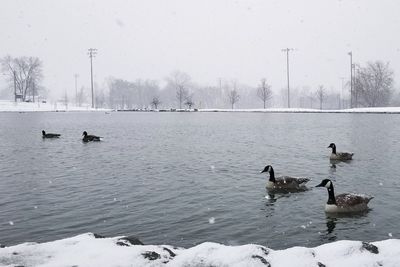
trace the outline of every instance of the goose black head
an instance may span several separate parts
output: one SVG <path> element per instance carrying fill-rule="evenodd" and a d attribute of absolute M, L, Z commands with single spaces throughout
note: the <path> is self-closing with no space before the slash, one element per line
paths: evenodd
<path fill-rule="evenodd" d="M 315 186 L 317 187 L 323 187 L 330 188 L 332 185 L 332 181 L 329 179 L 325 179 L 323 180 L 322 181 L 319 185 Z"/>
<path fill-rule="evenodd" d="M 82 135 L 83 136 L 87 137 L 86 136 L 88 135 L 86 131 L 84 131 Z"/>
<path fill-rule="evenodd" d="M 269 165 L 265 166 L 265 168 L 259 173 L 270 172 L 272 170 L 272 166 L 270 165 Z"/>
<path fill-rule="evenodd" d="M 42 135 L 45 136 L 46 134 L 44 130 L 42 130 Z"/>
<path fill-rule="evenodd" d="M 330 148 L 336 148 L 336 145 L 333 143 L 332 143 L 327 147 Z"/>

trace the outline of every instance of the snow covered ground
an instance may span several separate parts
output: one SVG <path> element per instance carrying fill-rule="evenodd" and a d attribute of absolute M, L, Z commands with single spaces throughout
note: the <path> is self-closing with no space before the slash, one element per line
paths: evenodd
<path fill-rule="evenodd" d="M 198 111 L 205 112 L 248 112 L 271 113 L 379 113 L 400 114 L 400 107 L 377 107 L 373 108 L 355 108 L 351 109 L 331 110 L 308 109 L 302 108 L 279 108 L 257 109 L 201 109 Z"/>
<path fill-rule="evenodd" d="M 400 114 L 400 107 L 378 107 L 376 108 L 360 108 L 337 110 L 323 110 L 315 109 L 293 108 L 279 108 L 257 109 L 198 109 L 199 112 L 248 112 L 271 113 L 377 113 Z M 0 112 L 31 112 L 40 111 L 44 112 L 59 111 L 111 111 L 111 109 L 92 109 L 88 104 L 81 107 L 70 105 L 66 106 L 61 103 L 36 103 L 18 102 L 16 103 L 12 101 L 0 100 Z M 195 110 L 173 109 L 173 111 L 193 111 Z M 161 111 L 172 111 L 169 109 L 165 109 Z"/>
<path fill-rule="evenodd" d="M 313 266 L 317 267 L 378 266 L 392 267 L 400 266 L 400 239 L 392 239 L 370 243 L 355 241 L 338 241 L 313 248 L 295 247 L 283 250 L 273 250 L 259 245 L 227 246 L 215 243 L 204 243 L 187 249 L 164 245 L 141 245 L 139 240 L 131 237 L 120 237 L 106 238 L 92 233 L 88 233 L 73 237 L 46 243 L 26 243 L 10 247 L 0 248 L 0 266 L 12 267 L 16 266 L 59 267 L 75 266 L 84 267 L 110 267 L 117 266 L 121 267 L 142 266 L 194 266 L 198 267 L 215 266 L 262 266 L 281 267 L 285 266 L 308 267 Z"/>
<path fill-rule="evenodd" d="M 10 101 L 0 100 L 0 112 L 31 112 L 40 111 L 44 112 L 55 111 L 107 111 L 110 109 L 93 109 L 89 106 L 85 106 L 79 107 L 72 105 L 65 106 L 64 104 L 56 103 L 51 104 L 49 103 L 42 103 L 14 102 Z"/>

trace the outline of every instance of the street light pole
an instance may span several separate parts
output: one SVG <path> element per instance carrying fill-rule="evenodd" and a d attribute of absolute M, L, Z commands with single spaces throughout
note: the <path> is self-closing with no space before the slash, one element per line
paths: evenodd
<path fill-rule="evenodd" d="M 282 52 L 286 52 L 287 66 L 287 82 L 288 98 L 288 108 L 290 108 L 290 87 L 289 76 L 290 78 L 289 73 L 289 51 L 293 50 L 295 50 L 290 48 L 286 48 L 281 50 Z"/>
<path fill-rule="evenodd" d="M 90 58 L 91 72 L 91 96 L 92 104 L 92 108 L 94 108 L 94 97 L 93 80 L 93 66 L 92 62 L 93 56 L 94 58 L 97 53 L 97 49 L 93 48 L 89 48 L 88 51 L 89 51 L 88 53 Z"/>

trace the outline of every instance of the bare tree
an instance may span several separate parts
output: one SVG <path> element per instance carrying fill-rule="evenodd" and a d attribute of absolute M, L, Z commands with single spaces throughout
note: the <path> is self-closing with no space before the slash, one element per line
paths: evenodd
<path fill-rule="evenodd" d="M 190 109 L 194 106 L 193 95 L 194 94 L 191 94 L 187 96 L 184 104 L 189 107 L 187 108 Z"/>
<path fill-rule="evenodd" d="M 323 102 L 326 96 L 326 92 L 325 88 L 321 85 L 320 85 L 317 90 L 316 93 L 318 99 L 320 104 L 320 110 L 322 110 L 322 108 Z"/>
<path fill-rule="evenodd" d="M 174 71 L 176 72 L 171 73 L 170 77 L 167 78 L 168 85 L 171 87 L 175 88 L 176 92 L 176 98 L 178 101 L 179 105 L 179 109 L 181 109 L 184 101 L 188 95 L 188 88 L 190 84 L 191 78 L 188 74 L 178 71 Z"/>
<path fill-rule="evenodd" d="M 106 105 L 106 94 L 105 94 L 103 89 L 99 89 L 98 91 L 97 89 L 97 92 L 95 96 L 95 104 L 96 102 L 95 106 L 98 108 L 104 108 Z"/>
<path fill-rule="evenodd" d="M 80 108 L 84 102 L 87 101 L 87 95 L 86 95 L 84 87 L 80 87 L 82 88 L 78 91 L 77 98 L 77 104 Z"/>
<path fill-rule="evenodd" d="M 380 61 L 374 62 L 369 62 L 365 68 L 360 67 L 354 81 L 355 85 L 355 90 L 357 97 L 357 102 L 369 107 L 386 106 L 389 104 L 393 91 L 393 72 L 390 68 L 388 63 L 384 63 Z"/>
<path fill-rule="evenodd" d="M 63 98 L 62 101 L 64 103 L 66 111 L 68 109 L 68 105 L 69 101 L 67 92 L 66 90 Z"/>
<path fill-rule="evenodd" d="M 38 95 L 38 90 L 36 90 L 40 88 L 40 82 L 42 78 L 42 63 L 39 58 L 35 57 L 23 57 L 13 58 L 10 56 L 6 56 L 0 60 L 1 66 L 3 72 L 5 72 L 8 76 L 11 88 L 15 89 L 15 94 L 20 95 L 23 101 L 26 101 L 28 95 L 31 95 L 33 100 L 35 95 Z"/>
<path fill-rule="evenodd" d="M 272 94 L 271 87 L 269 84 L 268 85 L 265 78 L 262 78 L 259 86 L 257 90 L 257 95 L 263 102 L 264 110 L 266 107 L 266 102 L 272 98 Z"/>
<path fill-rule="evenodd" d="M 234 82 L 233 85 L 233 89 L 231 89 L 228 93 L 228 98 L 230 105 L 231 103 L 231 108 L 234 109 L 234 104 L 238 102 L 240 98 L 240 97 L 236 88 L 236 82 Z"/>
<path fill-rule="evenodd" d="M 154 96 L 151 102 L 151 105 L 155 108 L 153 109 L 158 109 L 158 107 L 161 103 L 161 102 L 158 97 L 159 96 L 155 96 L 155 98 Z"/>

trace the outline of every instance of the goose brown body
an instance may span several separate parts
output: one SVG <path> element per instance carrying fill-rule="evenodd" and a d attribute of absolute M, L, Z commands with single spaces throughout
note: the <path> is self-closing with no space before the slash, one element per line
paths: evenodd
<path fill-rule="evenodd" d="M 42 138 L 58 138 L 62 135 L 58 134 L 52 133 L 46 133 L 43 129 L 42 131 Z"/>
<path fill-rule="evenodd" d="M 328 179 L 324 179 L 317 187 L 326 187 L 328 191 L 328 200 L 325 206 L 325 212 L 330 213 L 345 213 L 360 212 L 368 210 L 368 204 L 373 197 L 365 195 L 359 194 L 354 194 L 346 193 L 335 196 L 334 191 L 333 185 L 332 181 Z"/>
<path fill-rule="evenodd" d="M 101 141 L 100 139 L 101 137 L 93 135 L 88 135 L 86 131 L 85 132 L 84 130 L 83 135 L 82 141 L 85 142 L 97 141 Z"/>
<path fill-rule="evenodd" d="M 331 143 L 328 147 L 328 148 L 332 148 L 332 152 L 330 156 L 330 158 L 331 160 L 346 161 L 352 160 L 354 153 L 344 152 L 337 152 L 336 149 L 336 145 L 333 143 Z"/>
<path fill-rule="evenodd" d="M 266 186 L 266 188 L 270 190 L 295 191 L 302 191 L 306 190 L 305 185 L 310 179 L 305 177 L 301 177 L 281 176 L 275 177 L 274 171 L 271 165 L 267 165 L 261 173 L 268 172 L 270 176 Z"/>

